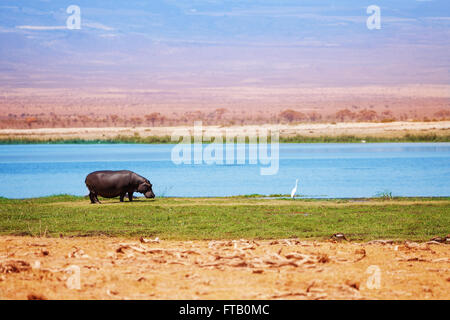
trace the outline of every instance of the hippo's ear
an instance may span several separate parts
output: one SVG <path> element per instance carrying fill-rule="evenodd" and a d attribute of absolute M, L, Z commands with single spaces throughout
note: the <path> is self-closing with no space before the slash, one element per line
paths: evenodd
<path fill-rule="evenodd" d="M 140 193 L 144 193 L 146 192 L 148 188 L 148 184 L 144 183 L 143 183 L 139 185 L 137 191 Z"/>

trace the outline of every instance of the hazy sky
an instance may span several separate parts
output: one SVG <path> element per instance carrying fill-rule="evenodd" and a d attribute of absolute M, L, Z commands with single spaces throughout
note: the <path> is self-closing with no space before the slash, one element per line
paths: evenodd
<path fill-rule="evenodd" d="M 0 86 L 17 87 L 76 87 L 93 86 L 149 88 L 153 87 L 224 86 L 296 86 L 381 85 L 415 83 L 449 84 L 450 50 L 450 1 L 446 0 L 344 0 L 328 1 L 314 0 L 278 1 L 274 0 L 206 1 L 135 1 L 95 1 L 89 0 L 49 1 L 41 0 L 19 1 L 0 0 Z M 370 4 L 381 7 L 381 30 L 369 30 L 365 24 L 369 14 L 365 11 Z M 65 27 L 69 15 L 66 11 L 70 4 L 81 8 L 81 30 L 70 30 Z"/>

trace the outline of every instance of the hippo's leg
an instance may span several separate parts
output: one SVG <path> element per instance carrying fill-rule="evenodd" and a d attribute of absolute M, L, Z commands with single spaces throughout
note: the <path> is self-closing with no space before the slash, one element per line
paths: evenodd
<path fill-rule="evenodd" d="M 91 199 L 91 204 L 100 203 L 96 195 L 92 192 L 90 192 L 89 195 L 90 201 Z"/>
<path fill-rule="evenodd" d="M 130 202 L 133 200 L 133 192 L 128 192 L 128 198 Z"/>
<path fill-rule="evenodd" d="M 124 198 L 126 193 L 122 193 L 124 194 L 120 194 L 120 202 L 124 202 Z"/>

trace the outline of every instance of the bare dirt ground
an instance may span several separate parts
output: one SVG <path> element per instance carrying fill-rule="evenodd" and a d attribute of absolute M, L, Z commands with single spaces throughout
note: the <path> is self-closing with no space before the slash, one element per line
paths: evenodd
<path fill-rule="evenodd" d="M 450 299 L 450 245 L 435 243 L 392 243 L 388 241 L 379 241 L 364 243 L 300 241 L 295 239 L 258 241 L 248 240 L 222 241 L 168 241 L 147 239 L 135 240 L 103 237 L 77 238 L 41 238 L 2 236 L 0 240 L 0 299 Z"/>
<path fill-rule="evenodd" d="M 235 133 L 247 134 L 250 132 L 264 128 L 271 130 L 279 130 L 281 136 L 293 136 L 297 135 L 317 137 L 318 136 L 331 136 L 352 135 L 364 137 L 368 136 L 381 137 L 400 137 L 406 134 L 431 134 L 442 135 L 449 134 L 450 130 L 450 121 L 440 121 L 438 122 L 401 122 L 379 123 L 338 123 L 334 124 L 328 123 L 304 124 L 290 125 L 258 125 L 232 126 L 228 127 L 220 126 L 202 126 L 203 130 L 208 131 L 217 131 L 224 132 L 228 129 Z M 126 136 L 132 136 L 136 134 L 142 137 L 155 136 L 171 136 L 172 134 L 186 130 L 193 133 L 193 126 L 179 126 L 177 127 L 151 127 L 121 128 L 53 128 L 31 129 L 4 129 L 0 130 L 0 138 L 57 139 L 103 139 L 114 138 L 119 135 Z"/>

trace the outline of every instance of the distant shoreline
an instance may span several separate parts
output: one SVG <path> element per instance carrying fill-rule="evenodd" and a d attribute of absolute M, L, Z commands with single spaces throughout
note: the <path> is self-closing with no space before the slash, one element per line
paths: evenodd
<path fill-rule="evenodd" d="M 384 142 L 450 142 L 450 121 L 439 121 L 435 122 L 400 122 L 378 123 L 367 122 L 335 123 L 305 123 L 293 125 L 264 125 L 258 126 L 254 125 L 240 126 L 203 126 L 204 131 L 213 130 L 225 134 L 225 130 L 229 130 L 234 133 L 246 135 L 250 132 L 263 128 L 270 130 L 279 130 L 281 143 L 358 143 L 365 142 L 369 143 Z M 0 144 L 36 144 L 40 143 L 53 144 L 71 144 L 124 143 L 159 144 L 178 143 L 171 140 L 171 135 L 178 130 L 188 131 L 192 134 L 192 126 L 184 126 L 180 127 L 155 127 L 115 128 L 108 127 L 102 128 L 53 128 L 31 129 L 0 129 Z"/>
<path fill-rule="evenodd" d="M 284 137 L 280 137 L 279 143 L 407 143 L 442 142 L 450 142 L 450 135 L 443 136 L 431 135 L 409 135 L 409 134 L 402 137 L 385 138 L 381 137 L 374 137 L 336 136 L 334 137 L 330 136 L 310 137 L 304 136 Z M 122 136 L 112 139 L 95 139 L 91 140 L 87 139 L 40 139 L 16 138 L 0 139 L 0 145 L 14 145 L 37 144 L 177 144 L 178 142 L 171 141 L 170 137 L 166 137 L 150 136 L 145 138 L 127 137 Z M 208 144 L 210 142 L 203 142 L 204 144 Z M 268 143 L 271 143 L 270 139 L 268 139 Z M 245 143 L 249 143 L 247 139 Z"/>

